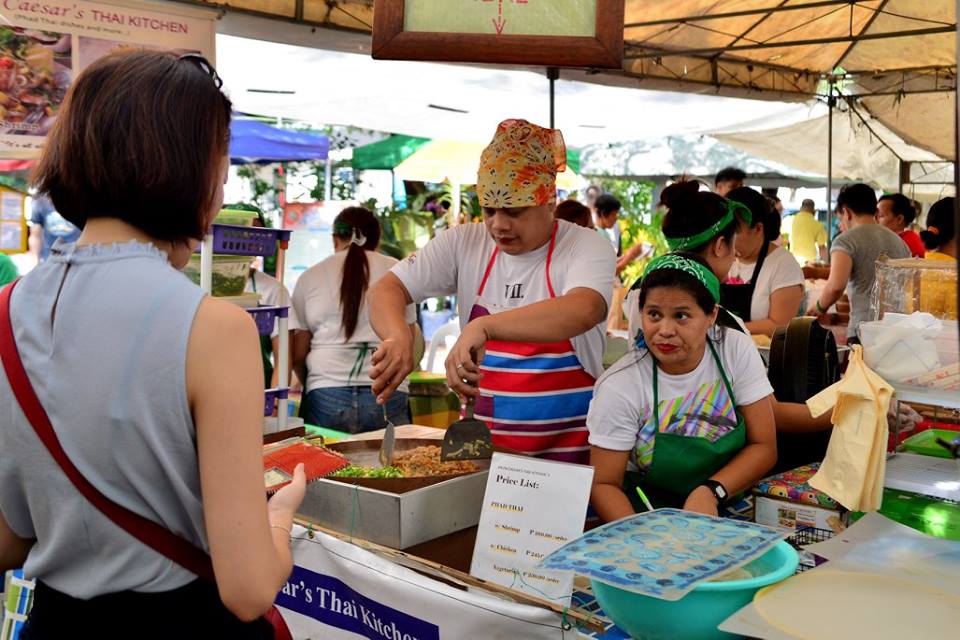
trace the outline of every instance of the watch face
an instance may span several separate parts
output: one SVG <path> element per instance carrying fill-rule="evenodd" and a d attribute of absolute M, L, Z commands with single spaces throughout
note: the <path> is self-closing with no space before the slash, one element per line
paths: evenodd
<path fill-rule="evenodd" d="M 725 500 L 727 497 L 727 493 L 723 487 L 719 485 L 715 485 L 715 492 L 721 500 Z"/>

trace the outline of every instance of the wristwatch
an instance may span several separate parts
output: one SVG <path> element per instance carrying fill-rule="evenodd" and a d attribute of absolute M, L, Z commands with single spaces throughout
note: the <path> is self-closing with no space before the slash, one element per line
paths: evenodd
<path fill-rule="evenodd" d="M 709 479 L 704 481 L 701 485 L 707 487 L 713 494 L 717 500 L 719 506 L 724 506 L 729 498 L 729 494 L 723 484 L 715 480 Z"/>

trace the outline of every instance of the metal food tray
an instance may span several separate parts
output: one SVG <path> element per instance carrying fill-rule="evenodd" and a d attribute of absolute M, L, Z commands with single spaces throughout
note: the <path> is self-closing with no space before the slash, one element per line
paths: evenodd
<path fill-rule="evenodd" d="M 481 471 L 454 476 L 415 478 L 324 478 L 308 484 L 299 513 L 326 528 L 395 549 L 405 549 L 478 524 L 489 470 L 489 460 L 476 461 Z M 381 440 L 336 442 L 327 447 L 343 454 L 355 464 L 378 467 L 377 455 Z M 396 452 L 424 445 L 439 446 L 439 440 L 397 438 Z"/>

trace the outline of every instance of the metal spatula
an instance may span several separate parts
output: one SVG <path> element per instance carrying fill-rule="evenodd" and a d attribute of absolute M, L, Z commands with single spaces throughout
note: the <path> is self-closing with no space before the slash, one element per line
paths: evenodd
<path fill-rule="evenodd" d="M 383 467 L 392 466 L 394 452 L 395 438 L 395 426 L 389 418 L 386 405 L 384 403 L 383 408 L 384 418 L 386 423 L 386 427 L 379 452 L 379 461 Z"/>
<path fill-rule="evenodd" d="M 467 460 L 474 459 L 486 459 L 491 457 L 493 452 L 490 430 L 484 422 L 474 418 L 474 401 L 472 397 L 467 399 L 464 418 L 452 424 L 446 431 L 441 448 L 441 461 Z"/>

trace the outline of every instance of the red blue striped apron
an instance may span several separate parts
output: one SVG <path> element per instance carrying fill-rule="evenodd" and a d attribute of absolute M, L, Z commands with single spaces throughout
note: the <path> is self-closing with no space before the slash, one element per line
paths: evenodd
<path fill-rule="evenodd" d="M 596 379 L 582 367 L 570 339 L 556 342 L 530 342 L 488 341 L 485 346 L 485 354 L 480 366 L 483 376 L 479 384 L 480 394 L 475 407 L 475 416 L 485 422 L 491 430 L 494 445 L 509 448 L 542 458 L 588 465 L 590 451 L 586 418 Z M 499 247 L 491 256 L 477 294 L 477 299 L 470 313 L 470 320 L 510 309 L 484 300 L 483 296 L 487 282 L 496 264 Z M 545 270 L 546 284 L 551 299 L 556 297 L 550 277 L 550 266 L 558 230 L 555 223 L 546 259 Z"/>

